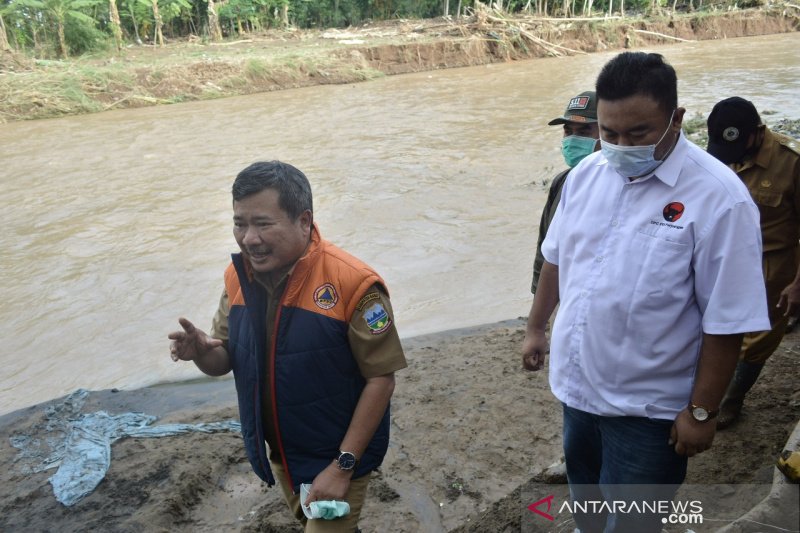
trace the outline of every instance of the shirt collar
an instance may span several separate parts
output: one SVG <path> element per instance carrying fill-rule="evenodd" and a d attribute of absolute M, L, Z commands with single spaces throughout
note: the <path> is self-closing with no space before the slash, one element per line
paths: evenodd
<path fill-rule="evenodd" d="M 688 142 L 681 131 L 676 144 L 676 145 L 659 167 L 654 171 L 653 176 L 658 179 L 663 183 L 671 187 L 675 186 L 682 170 L 684 161 L 686 159 L 688 148 Z"/>

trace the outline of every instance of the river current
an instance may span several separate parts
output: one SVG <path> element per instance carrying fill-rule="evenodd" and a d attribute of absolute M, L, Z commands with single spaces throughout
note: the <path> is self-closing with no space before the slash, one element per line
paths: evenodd
<path fill-rule="evenodd" d="M 531 300 L 529 285 L 539 217 L 550 178 L 562 168 L 559 127 L 547 127 L 547 121 L 562 114 L 569 97 L 592 87 L 599 69 L 616 51 L 404 75 L 354 85 L 324 86 L 202 102 L 1 125 L 0 132 L 2 203 L 0 332 L 3 340 L 0 350 L 0 414 L 82 389 L 132 388 L 202 376 L 191 364 L 175 364 L 169 359 L 167 333 L 177 328 L 177 318 L 184 315 L 207 330 L 222 288 L 222 273 L 236 244 L 232 236 L 230 185 L 235 174 L 254 160 L 281 159 L 305 171 L 315 191 L 315 217 L 324 236 L 374 266 L 387 280 L 401 337 L 526 316 Z M 738 94 L 754 101 L 768 124 L 783 118 L 800 118 L 797 90 L 800 77 L 800 35 L 794 34 L 687 43 L 648 49 L 662 53 L 678 72 L 680 104 L 687 108 L 687 118 L 707 114 L 718 99 Z"/>

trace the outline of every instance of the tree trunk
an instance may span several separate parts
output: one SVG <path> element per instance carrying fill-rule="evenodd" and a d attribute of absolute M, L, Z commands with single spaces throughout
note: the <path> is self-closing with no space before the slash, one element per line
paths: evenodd
<path fill-rule="evenodd" d="M 135 40 L 138 45 L 142 45 L 143 44 L 138 31 L 138 26 L 132 2 L 128 2 L 129 11 L 133 27 L 134 28 Z"/>
<path fill-rule="evenodd" d="M 443 15 L 444 17 L 448 17 L 449 15 L 449 0 L 444 0 L 443 3 Z"/>
<path fill-rule="evenodd" d="M 613 12 L 613 0 L 609 0 L 608 13 L 607 11 L 608 16 L 611 16 Z"/>
<path fill-rule="evenodd" d="M 620 15 L 624 17 L 625 13 L 624 12 L 624 0 L 620 0 Z"/>
<path fill-rule="evenodd" d="M 213 0 L 207 0 L 208 23 L 210 39 L 214 42 L 222 41 L 222 33 L 218 15 L 217 16 L 216 7 Z"/>
<path fill-rule="evenodd" d="M 154 32 L 154 46 L 162 46 L 164 45 L 162 32 L 163 22 L 160 16 L 158 5 L 158 0 L 152 0 L 152 6 L 155 25 Z"/>
<path fill-rule="evenodd" d="M 288 28 L 289 27 L 289 23 L 288 12 L 289 7 L 288 3 L 285 3 L 282 7 L 282 24 L 284 28 Z"/>
<path fill-rule="evenodd" d="M 0 18 L 0 51 L 6 51 L 11 50 L 7 35 L 5 24 L 1 15 Z"/>
<path fill-rule="evenodd" d="M 60 19 L 57 23 L 57 32 L 60 50 L 63 59 L 68 59 L 68 50 L 65 38 L 65 33 L 64 22 Z"/>
<path fill-rule="evenodd" d="M 118 52 L 122 49 L 122 35 L 120 18 L 116 2 L 116 0 L 109 0 L 109 13 L 110 15 L 112 32 L 114 37 L 116 48 Z"/>

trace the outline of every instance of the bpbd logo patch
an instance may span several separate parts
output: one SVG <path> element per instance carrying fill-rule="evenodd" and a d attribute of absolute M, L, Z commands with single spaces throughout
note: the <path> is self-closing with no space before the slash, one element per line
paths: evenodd
<path fill-rule="evenodd" d="M 338 301 L 338 295 L 334 287 L 331 283 L 327 283 L 317 288 L 314 292 L 314 301 L 318 307 L 325 310 L 330 309 L 335 306 Z"/>

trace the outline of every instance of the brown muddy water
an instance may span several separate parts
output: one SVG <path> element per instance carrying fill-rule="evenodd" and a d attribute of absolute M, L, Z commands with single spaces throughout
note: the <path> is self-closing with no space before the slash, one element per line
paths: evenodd
<path fill-rule="evenodd" d="M 0 125 L 3 232 L 0 238 L 2 276 L 0 414 L 69 393 L 75 389 L 129 388 L 200 377 L 192 365 L 171 363 L 166 336 L 184 315 L 207 330 L 222 288 L 222 273 L 236 247 L 232 235 L 230 185 L 236 173 L 254 160 L 279 159 L 295 164 L 309 176 L 315 193 L 315 215 L 323 235 L 373 265 L 388 282 L 402 337 L 525 316 L 530 305 L 529 285 L 538 221 L 550 178 L 562 168 L 558 128 L 545 125 L 562 111 L 569 97 L 591 87 L 601 66 L 617 52 L 611 52 L 397 76 L 355 85 L 324 86 L 228 99 Z M 752 99 L 768 123 L 783 118 L 799 118 L 800 36 L 793 34 L 688 43 L 649 49 L 663 53 L 679 72 L 681 104 L 689 117 L 708 113 L 716 100 L 736 94 Z"/>

